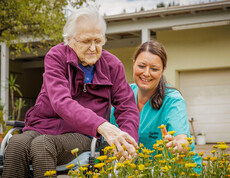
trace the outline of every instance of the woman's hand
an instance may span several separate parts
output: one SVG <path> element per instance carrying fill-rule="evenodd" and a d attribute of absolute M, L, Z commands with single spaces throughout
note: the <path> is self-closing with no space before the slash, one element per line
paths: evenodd
<path fill-rule="evenodd" d="M 120 152 L 120 156 L 122 156 L 128 159 L 131 157 L 136 155 L 135 148 L 138 148 L 138 145 L 134 139 L 127 133 L 122 131 L 117 127 L 115 125 L 111 124 L 109 122 L 105 122 L 99 126 L 97 130 L 106 140 L 111 147 L 114 144 L 116 146 L 117 150 L 114 150 L 116 155 L 118 155 Z M 121 146 L 124 146 L 126 150 L 123 150 L 125 149 Z"/>
<path fill-rule="evenodd" d="M 168 143 L 166 145 L 167 148 L 171 148 L 173 143 L 173 150 L 171 150 L 169 149 L 170 152 L 175 153 L 177 149 L 180 155 L 181 151 L 182 152 L 186 153 L 187 151 L 187 149 L 186 149 L 188 146 L 189 145 L 186 139 L 187 139 L 187 135 L 183 134 L 178 135 L 174 137 L 168 133 L 165 127 L 162 129 L 161 130 L 163 136 L 164 134 L 164 140 L 168 140 Z M 185 146 L 182 146 L 183 145 Z"/>

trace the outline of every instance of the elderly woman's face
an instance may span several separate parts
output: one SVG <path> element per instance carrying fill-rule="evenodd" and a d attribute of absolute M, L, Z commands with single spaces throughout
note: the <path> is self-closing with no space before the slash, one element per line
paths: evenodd
<path fill-rule="evenodd" d="M 104 43 L 103 39 L 103 35 L 102 31 L 99 26 L 82 24 L 79 28 L 78 26 L 78 32 L 77 34 L 69 45 L 76 53 L 78 57 L 80 63 L 84 66 L 91 65 L 95 64 L 100 57 L 102 52 L 102 47 Z"/>

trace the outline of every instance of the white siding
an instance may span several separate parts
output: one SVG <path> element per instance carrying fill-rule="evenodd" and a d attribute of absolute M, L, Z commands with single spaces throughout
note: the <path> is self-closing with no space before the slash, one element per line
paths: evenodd
<path fill-rule="evenodd" d="M 203 131 L 206 133 L 206 138 L 207 142 L 212 143 L 220 141 L 230 142 L 230 69 L 220 69 L 216 70 L 192 71 L 186 72 L 180 72 L 180 89 L 186 101 L 188 109 L 188 115 L 189 119 L 195 118 L 194 125 L 196 133 Z"/>

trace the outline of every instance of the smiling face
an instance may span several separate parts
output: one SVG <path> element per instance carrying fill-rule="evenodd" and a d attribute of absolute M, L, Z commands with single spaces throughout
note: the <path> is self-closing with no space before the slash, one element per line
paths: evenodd
<path fill-rule="evenodd" d="M 160 57 L 151 53 L 147 51 L 144 51 L 139 54 L 134 62 L 133 69 L 133 77 L 135 82 L 139 88 L 139 89 L 151 92 L 152 93 L 154 93 L 157 87 L 164 70 L 162 61 Z"/>
<path fill-rule="evenodd" d="M 102 30 L 98 24 L 98 26 L 93 24 L 88 24 L 82 23 L 78 28 L 78 32 L 73 39 L 69 42 L 69 46 L 75 51 L 77 55 L 79 60 L 78 62 L 82 64 L 84 66 L 91 65 L 95 64 L 100 57 L 102 52 L 102 47 L 104 43 L 103 33 Z"/>

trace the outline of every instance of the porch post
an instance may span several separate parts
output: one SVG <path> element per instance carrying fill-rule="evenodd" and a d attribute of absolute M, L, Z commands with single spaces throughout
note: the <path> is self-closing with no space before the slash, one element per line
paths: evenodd
<path fill-rule="evenodd" d="M 9 49 L 6 43 L 0 43 L 1 45 L 1 82 L 0 86 L 1 90 L 0 93 L 1 103 L 3 104 L 4 108 L 4 120 L 6 121 L 8 120 L 9 102 L 9 91 L 8 87 L 9 71 Z"/>
<path fill-rule="evenodd" d="M 142 28 L 141 33 L 142 40 L 141 38 L 142 43 L 143 43 L 150 40 L 150 30 L 146 28 Z"/>

